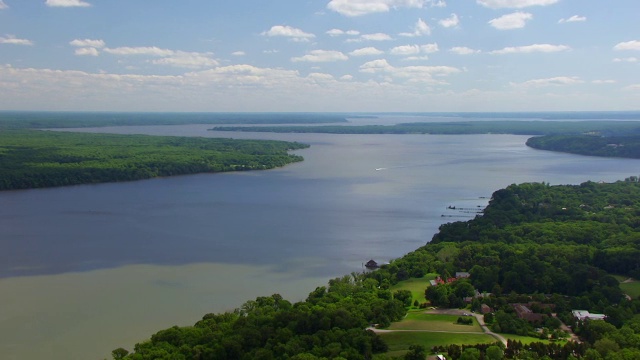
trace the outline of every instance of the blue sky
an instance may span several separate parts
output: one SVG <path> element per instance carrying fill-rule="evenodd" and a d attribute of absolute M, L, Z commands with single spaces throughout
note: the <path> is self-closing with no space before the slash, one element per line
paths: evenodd
<path fill-rule="evenodd" d="M 341 112 L 426 111 L 640 110 L 640 0 L 549 0 L 226 0 L 0 0 L 0 110 L 182 111 L 336 111 Z"/>

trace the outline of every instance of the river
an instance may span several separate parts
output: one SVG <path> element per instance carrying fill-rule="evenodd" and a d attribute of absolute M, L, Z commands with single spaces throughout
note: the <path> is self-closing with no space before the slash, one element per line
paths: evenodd
<path fill-rule="evenodd" d="M 493 191 L 513 183 L 546 181 L 552 184 L 577 184 L 588 180 L 612 182 L 639 173 L 640 160 L 589 157 L 535 150 L 524 146 L 526 136 L 496 135 L 367 135 L 218 133 L 207 131 L 208 125 L 87 128 L 78 131 L 194 136 L 279 139 L 309 143 L 311 148 L 297 151 L 306 161 L 275 170 L 236 173 L 191 175 L 142 181 L 6 192 L 0 193 L 0 351 L 5 359 L 109 359 L 111 350 L 121 346 L 130 350 L 136 342 L 142 341 L 156 331 L 174 325 L 191 325 L 206 313 L 230 310 L 255 297 L 277 293 L 292 301 L 302 300 L 314 287 L 324 285 L 329 278 L 362 270 L 362 264 L 371 258 L 384 263 L 428 242 L 442 222 L 469 219 L 474 213 L 449 210 L 448 205 L 473 209 L 485 206 Z"/>

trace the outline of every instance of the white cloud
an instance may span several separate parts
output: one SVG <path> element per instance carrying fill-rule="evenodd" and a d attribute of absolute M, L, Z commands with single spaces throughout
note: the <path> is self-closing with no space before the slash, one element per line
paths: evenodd
<path fill-rule="evenodd" d="M 614 80 L 613 80 L 593 80 L 592 83 L 597 84 L 614 84 L 618 82 Z"/>
<path fill-rule="evenodd" d="M 83 47 L 102 48 L 106 45 L 104 41 L 103 40 L 81 39 L 76 39 L 68 43 L 72 46 L 79 47 Z"/>
<path fill-rule="evenodd" d="M 521 28 L 525 27 L 527 21 L 532 19 L 533 15 L 529 13 L 521 12 L 516 12 L 510 14 L 504 15 L 498 18 L 492 19 L 488 23 L 495 28 L 501 30 L 505 30 Z"/>
<path fill-rule="evenodd" d="M 523 8 L 533 6 L 545 6 L 555 4 L 560 0 L 476 0 L 477 3 L 486 7 L 494 9 L 507 8 Z"/>
<path fill-rule="evenodd" d="M 218 66 L 218 61 L 212 58 L 213 54 L 208 52 L 206 53 L 191 52 L 177 51 L 155 47 L 119 47 L 117 48 L 104 48 L 104 52 L 114 55 L 125 56 L 148 56 L 162 58 L 153 60 L 150 63 L 157 65 L 166 65 L 175 67 L 196 69 L 197 68 Z"/>
<path fill-rule="evenodd" d="M 624 58 L 615 58 L 614 57 L 613 62 L 638 62 L 639 60 L 638 58 L 634 57 L 628 57 Z"/>
<path fill-rule="evenodd" d="M 8 7 L 4 2 L 3 0 L 0 0 L 0 10 L 5 9 L 9 8 Z"/>
<path fill-rule="evenodd" d="M 615 45 L 613 49 L 616 50 L 640 50 L 640 41 L 636 40 L 632 40 L 632 41 L 625 42 L 621 42 Z"/>
<path fill-rule="evenodd" d="M 0 44 L 4 44 L 23 45 L 30 46 L 34 43 L 30 40 L 17 38 L 13 35 L 8 34 L 4 36 L 6 37 L 0 37 Z"/>
<path fill-rule="evenodd" d="M 396 67 L 392 66 L 384 59 L 377 60 L 371 61 L 360 66 L 360 72 L 372 74 L 388 74 L 395 78 L 406 79 L 410 82 L 423 82 L 437 84 L 445 84 L 443 81 L 434 79 L 433 76 L 445 76 L 461 72 L 460 70 L 454 67 L 446 66 L 418 66 Z"/>
<path fill-rule="evenodd" d="M 300 29 L 295 28 L 288 26 L 277 25 L 270 28 L 271 29 L 260 34 L 264 36 L 275 37 L 277 36 L 290 38 L 290 40 L 298 42 L 306 42 L 310 39 L 315 37 L 315 35 L 310 33 L 306 33 Z"/>
<path fill-rule="evenodd" d="M 156 47 L 120 47 L 116 48 L 105 48 L 104 51 L 111 54 L 125 56 L 134 55 L 156 56 L 161 57 L 170 56 L 176 53 L 172 50 L 167 49 L 163 49 Z"/>
<path fill-rule="evenodd" d="M 395 47 L 390 50 L 390 54 L 395 55 L 407 56 L 408 55 L 414 55 L 424 53 L 433 53 L 439 51 L 437 43 L 421 45 L 407 45 L 399 46 Z M 410 60 L 423 60 L 426 58 L 412 58 Z"/>
<path fill-rule="evenodd" d="M 99 53 L 98 49 L 92 47 L 89 47 L 85 48 L 79 48 L 74 51 L 75 55 L 82 56 L 97 56 L 100 54 Z"/>
<path fill-rule="evenodd" d="M 420 47 L 417 45 L 405 45 L 403 46 L 399 46 L 395 47 L 390 50 L 390 54 L 395 55 L 408 55 L 419 54 L 420 52 Z"/>
<path fill-rule="evenodd" d="M 80 0 L 46 0 L 45 4 L 50 7 L 88 7 L 92 5 L 88 3 Z"/>
<path fill-rule="evenodd" d="M 375 13 L 389 12 L 393 8 L 399 8 L 403 7 L 410 8 L 422 8 L 425 4 L 427 0 L 332 0 L 327 4 L 327 8 L 342 15 L 352 17 L 365 15 Z"/>
<path fill-rule="evenodd" d="M 446 2 L 443 0 L 430 0 L 429 2 L 431 7 L 436 7 L 443 8 L 447 6 Z"/>
<path fill-rule="evenodd" d="M 476 50 L 466 47 L 452 47 L 449 51 L 456 54 L 461 55 L 468 55 L 478 53 L 482 52 L 480 50 Z"/>
<path fill-rule="evenodd" d="M 347 81 L 349 81 L 353 80 L 354 77 L 351 75 L 344 75 L 340 77 L 340 80 Z"/>
<path fill-rule="evenodd" d="M 585 82 L 578 77 L 574 77 L 560 76 L 558 77 L 546 78 L 529 80 L 522 83 L 510 83 L 515 86 L 535 87 L 558 86 L 574 85 L 583 83 Z"/>
<path fill-rule="evenodd" d="M 392 40 L 391 36 L 387 34 L 383 33 L 375 33 L 371 34 L 365 34 L 361 36 L 362 41 L 363 40 L 370 41 L 383 41 Z"/>
<path fill-rule="evenodd" d="M 459 20 L 458 16 L 454 13 L 452 13 L 450 17 L 440 20 L 439 23 L 442 26 L 446 28 L 455 27 L 459 25 Z"/>
<path fill-rule="evenodd" d="M 271 50 L 264 50 L 263 53 L 268 54 L 272 54 L 279 53 L 279 50 L 273 49 Z"/>
<path fill-rule="evenodd" d="M 587 20 L 587 18 L 583 16 L 575 15 L 572 16 L 566 19 L 563 18 L 558 21 L 558 23 L 580 22 L 583 22 Z"/>
<path fill-rule="evenodd" d="M 408 37 L 413 37 L 429 35 L 431 34 L 431 29 L 429 25 L 424 21 L 422 19 L 418 19 L 416 23 L 413 28 L 413 32 L 409 33 L 401 33 L 398 35 Z"/>
<path fill-rule="evenodd" d="M 152 64 L 161 65 L 166 65 L 181 68 L 187 68 L 196 69 L 206 67 L 213 67 L 219 65 L 218 61 L 212 58 L 211 59 L 212 53 L 203 53 L 189 52 L 177 51 L 172 55 L 151 61 Z"/>
<path fill-rule="evenodd" d="M 291 58 L 291 61 L 296 62 L 328 62 L 341 61 L 348 60 L 348 57 L 344 54 L 342 52 L 330 50 L 313 50 L 306 55 L 299 57 L 295 57 Z"/>
<path fill-rule="evenodd" d="M 410 56 L 403 59 L 401 60 L 408 61 L 419 61 L 428 60 L 429 58 L 429 56 L 425 55 L 421 56 Z"/>
<path fill-rule="evenodd" d="M 507 47 L 500 50 L 496 50 L 489 52 L 492 54 L 502 54 L 525 53 L 544 52 L 544 53 L 565 51 L 572 49 L 568 46 L 563 45 L 541 44 L 533 44 L 533 45 L 514 47 Z"/>
<path fill-rule="evenodd" d="M 623 88 L 623 90 L 630 91 L 640 91 L 640 84 L 632 84 L 634 85 L 630 85 Z"/>
<path fill-rule="evenodd" d="M 355 36 L 359 35 L 361 33 L 359 31 L 353 30 L 344 31 L 340 29 L 337 29 L 333 28 L 325 33 L 332 37 L 340 36 L 344 35 Z"/>
<path fill-rule="evenodd" d="M 384 52 L 374 47 L 367 47 L 363 48 L 357 49 L 349 53 L 349 55 L 354 56 L 366 56 L 379 55 L 384 53 Z"/>
<path fill-rule="evenodd" d="M 234 51 L 236 52 L 232 52 L 231 55 L 236 56 L 244 56 L 247 54 L 243 51 Z"/>

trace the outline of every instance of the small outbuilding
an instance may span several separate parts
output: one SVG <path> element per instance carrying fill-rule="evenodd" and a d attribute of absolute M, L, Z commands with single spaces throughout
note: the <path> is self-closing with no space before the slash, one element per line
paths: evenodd
<path fill-rule="evenodd" d="M 372 269 L 379 268 L 379 267 L 378 263 L 371 259 L 364 265 L 367 268 Z"/>

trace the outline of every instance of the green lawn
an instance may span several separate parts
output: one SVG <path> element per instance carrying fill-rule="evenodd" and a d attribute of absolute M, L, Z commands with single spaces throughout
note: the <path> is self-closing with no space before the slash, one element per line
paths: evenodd
<path fill-rule="evenodd" d="M 403 320 L 391 324 L 388 329 L 393 330 L 418 330 L 439 331 L 462 332 L 482 332 L 481 328 L 474 317 L 470 317 L 473 321 L 473 325 L 461 325 L 456 323 L 459 316 L 454 315 L 427 314 L 422 311 L 410 311 Z"/>
<path fill-rule="evenodd" d="M 459 344 L 461 345 L 466 344 L 470 345 L 482 343 L 494 343 L 496 340 L 491 336 L 483 334 L 468 334 L 446 333 L 440 333 L 405 331 L 407 332 L 391 332 L 379 334 L 382 338 L 389 346 L 389 351 L 383 355 L 390 356 L 402 356 L 407 352 L 410 346 L 415 344 L 424 346 L 429 353 L 432 347 L 440 345 Z"/>
<path fill-rule="evenodd" d="M 524 344 L 529 344 L 535 342 L 541 342 L 547 344 L 553 342 L 549 340 L 544 340 L 539 338 L 526 336 L 522 336 L 513 334 L 500 333 L 503 337 L 507 339 L 519 341 Z M 563 344 L 567 342 L 566 340 L 557 340 L 556 342 L 560 344 Z"/>
<path fill-rule="evenodd" d="M 421 278 L 411 278 L 407 280 L 399 282 L 391 287 L 391 291 L 403 290 L 407 290 L 411 291 L 412 295 L 412 303 L 416 300 L 421 303 L 427 302 L 424 295 L 426 289 L 429 285 L 429 280 L 433 280 L 439 275 L 435 274 L 427 274 Z"/>
<path fill-rule="evenodd" d="M 633 298 L 636 299 L 640 297 L 640 281 L 635 280 L 632 282 L 624 283 L 620 283 L 620 288 L 627 294 Z"/>

